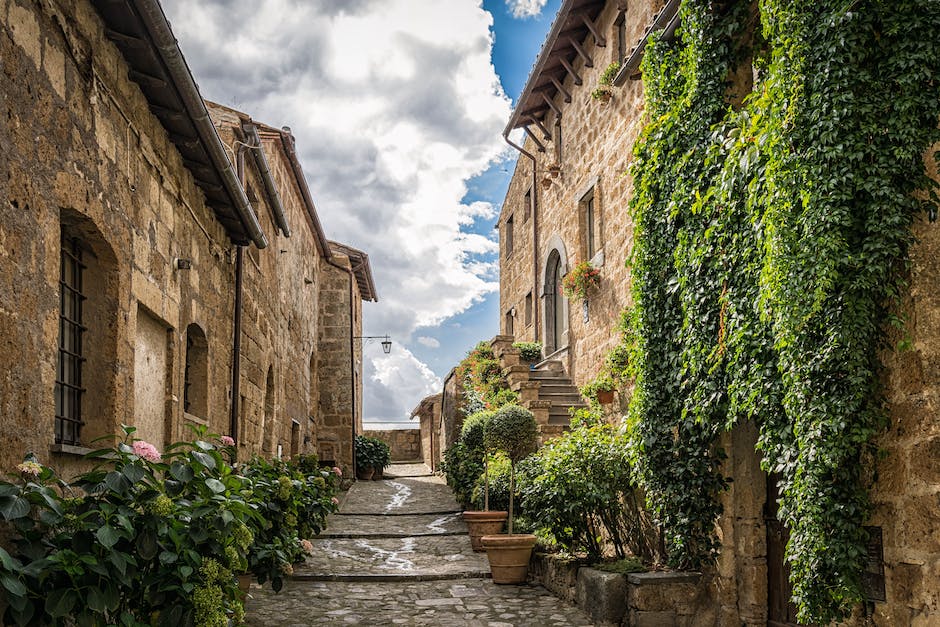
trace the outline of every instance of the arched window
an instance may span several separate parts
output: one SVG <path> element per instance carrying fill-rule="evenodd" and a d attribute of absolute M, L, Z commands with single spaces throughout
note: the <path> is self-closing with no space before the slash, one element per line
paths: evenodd
<path fill-rule="evenodd" d="M 184 377 L 184 409 L 186 413 L 204 420 L 208 419 L 208 344 L 204 331 L 196 324 L 190 324 L 186 331 L 186 347 Z"/>

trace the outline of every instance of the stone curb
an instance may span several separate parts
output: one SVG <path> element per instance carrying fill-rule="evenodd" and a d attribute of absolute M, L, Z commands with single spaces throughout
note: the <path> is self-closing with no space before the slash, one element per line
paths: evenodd
<path fill-rule="evenodd" d="M 318 573 L 296 573 L 288 578 L 293 581 L 320 581 L 343 582 L 415 582 L 490 578 L 492 574 L 488 571 L 468 571 L 440 574 L 426 573 L 404 574 L 400 575 L 352 574 L 332 573 L 328 574 Z"/>

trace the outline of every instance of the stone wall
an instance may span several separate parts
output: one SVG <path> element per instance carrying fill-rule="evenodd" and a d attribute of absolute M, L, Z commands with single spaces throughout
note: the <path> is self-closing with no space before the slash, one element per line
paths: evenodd
<path fill-rule="evenodd" d="M 589 298 L 586 321 L 579 306 L 565 304 L 567 350 L 558 355 L 576 384 L 581 386 L 597 373 L 608 350 L 618 341 L 614 326 L 622 309 L 630 305 L 630 273 L 624 264 L 633 242 L 628 207 L 633 185 L 628 172 L 634 142 L 643 122 L 642 83 L 634 80 L 614 89 L 613 100 L 605 107 L 589 96 L 618 47 L 614 23 L 619 3 L 610 1 L 596 22 L 607 38 L 607 47 L 597 48 L 591 36 L 583 43 L 595 66 L 588 69 L 578 57 L 572 65 L 584 81 L 579 87 L 568 75 L 563 82 L 572 102 L 556 97 L 554 104 L 562 111 L 560 153 L 554 139 L 545 141 L 545 152 L 539 152 L 530 139 L 524 145 L 537 159 L 534 184 L 530 159 L 519 157 L 500 215 L 500 333 L 514 335 L 516 340 L 545 340 L 546 264 L 551 250 L 561 251 L 563 270 L 586 258 L 583 198 L 593 188 L 599 226 L 595 233 L 601 249 L 592 261 L 601 268 L 601 285 Z M 886 602 L 874 602 L 873 625 L 926 625 L 940 622 L 940 511 L 940 367 L 940 326 L 936 323 L 940 294 L 936 287 L 940 273 L 940 232 L 923 217 L 915 223 L 908 292 L 902 302 L 907 327 L 891 341 L 896 346 L 903 339 L 912 339 L 913 349 L 883 353 L 885 390 L 890 412 L 890 427 L 877 443 L 885 455 L 869 464 L 874 510 L 870 523 L 883 532 Z M 714 577 L 706 585 L 717 612 L 717 624 L 763 625 L 767 620 L 767 528 L 764 520 L 768 483 L 756 453 L 757 427 L 742 424 L 724 436 L 721 445 L 729 454 L 724 471 L 735 480 L 722 498 L 725 513 L 718 524 L 723 547 Z M 655 0 L 628 3 L 626 13 L 628 50 L 636 41 L 662 3 Z M 735 99 L 750 89 L 750 71 L 736 72 Z M 526 296 L 531 294 L 541 324 L 526 314 Z M 932 177 L 937 178 L 937 165 L 929 150 L 926 158 Z M 534 213 L 527 217 L 526 193 L 536 200 Z M 508 253 L 508 219 L 513 218 L 512 253 Z M 550 111 L 543 125 L 552 132 L 557 127 Z M 550 175 L 548 166 L 556 161 L 561 167 L 557 176 Z M 861 616 L 850 624 L 865 624 Z"/>
<path fill-rule="evenodd" d="M 367 436 L 379 439 L 389 445 L 392 462 L 415 462 L 423 459 L 421 441 L 421 434 L 420 429 L 403 429 L 399 430 L 366 430 L 362 433 Z"/>
<path fill-rule="evenodd" d="M 0 1 L 0 54 L 3 88 L 0 92 L 0 343 L 0 360 L 9 368 L 0 382 L 0 467 L 9 468 L 30 450 L 68 476 L 78 468 L 80 448 L 54 447 L 55 389 L 58 335 L 61 228 L 80 240 L 88 269 L 89 323 L 83 412 L 87 423 L 81 433 L 81 444 L 88 445 L 94 437 L 115 432 L 122 423 L 134 425 L 145 412 L 134 396 L 150 401 L 155 394 L 158 435 L 169 441 L 183 435 L 183 370 L 186 326 L 197 323 L 205 333 L 208 346 L 208 377 L 217 384 L 208 387 L 208 417 L 212 430 L 226 434 L 232 336 L 233 272 L 231 242 L 136 84 L 127 79 L 128 68 L 121 54 L 105 36 L 104 24 L 90 2 Z M 160 333 L 152 358 L 164 361 L 150 390 L 135 385 L 149 370 L 136 374 L 135 347 L 137 335 Z M 178 258 L 192 260 L 191 270 L 177 270 L 173 262 Z"/>

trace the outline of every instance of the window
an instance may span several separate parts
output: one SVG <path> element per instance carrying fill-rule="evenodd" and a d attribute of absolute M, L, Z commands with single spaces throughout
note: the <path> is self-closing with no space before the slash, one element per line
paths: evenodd
<path fill-rule="evenodd" d="M 513 226 L 514 228 L 513 219 L 513 215 L 507 218 L 505 226 L 505 253 L 506 257 L 510 256 L 513 251 Z"/>
<path fill-rule="evenodd" d="M 86 267 L 83 262 L 83 251 L 77 238 L 70 237 L 63 228 L 61 236 L 60 275 L 60 301 L 57 370 L 55 389 L 55 442 L 59 444 L 76 445 L 80 443 L 81 429 L 84 424 L 82 413 L 82 398 L 85 391 L 82 384 L 83 365 L 86 360 L 83 341 L 86 328 L 84 324 L 84 304 L 86 297 L 83 291 L 84 272 Z"/>
<path fill-rule="evenodd" d="M 597 250 L 595 234 L 596 226 L 595 203 L 593 192 L 583 200 L 585 216 L 585 227 L 587 259 L 593 258 Z"/>
<path fill-rule="evenodd" d="M 617 60 L 622 63 L 627 57 L 626 26 L 626 9 L 621 8 L 615 21 L 615 25 L 617 29 L 617 35 L 618 55 Z"/>
<path fill-rule="evenodd" d="M 555 155 L 555 163 L 561 166 L 562 158 L 562 129 L 560 116 L 554 121 L 554 134 L 553 132 Z"/>
<path fill-rule="evenodd" d="M 262 450 L 264 454 L 271 455 L 275 452 L 275 446 L 277 431 L 275 423 L 274 376 L 273 367 L 269 367 L 266 379 L 263 410 L 264 412 L 261 437 L 262 441 Z"/>
<path fill-rule="evenodd" d="M 527 222 L 531 215 L 532 211 L 532 188 L 530 187 L 525 193 L 524 197 L 523 210 L 523 214 L 524 222 Z"/>
<path fill-rule="evenodd" d="M 291 433 L 290 454 L 292 459 L 296 459 L 300 452 L 301 443 L 300 432 L 300 423 L 296 420 L 292 420 L 291 427 Z"/>
<path fill-rule="evenodd" d="M 505 313 L 505 320 L 504 335 L 514 335 L 514 322 L 513 309 Z"/>
<path fill-rule="evenodd" d="M 186 349 L 184 375 L 184 412 L 204 419 L 208 419 L 208 396 L 207 392 L 208 372 L 208 346 L 205 334 L 198 324 L 191 324 L 187 327 L 186 338 Z"/>
<path fill-rule="evenodd" d="M 524 321 L 526 326 L 530 326 L 532 324 L 533 310 L 533 296 L 531 290 L 525 297 Z"/>

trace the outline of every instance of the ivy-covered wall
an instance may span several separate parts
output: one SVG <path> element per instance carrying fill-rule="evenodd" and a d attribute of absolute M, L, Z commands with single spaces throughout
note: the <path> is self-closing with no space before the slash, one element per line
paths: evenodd
<path fill-rule="evenodd" d="M 937 562 L 930 552 L 937 525 L 937 416 L 928 409 L 938 387 L 927 375 L 905 393 L 937 352 L 929 322 L 938 275 L 908 259 L 915 220 L 935 215 L 937 195 L 924 163 L 939 139 L 940 12 L 932 1 L 871 2 L 764 0 L 758 3 L 761 35 L 750 48 L 747 35 L 756 14 L 745 4 L 686 0 L 681 7 L 682 23 L 676 40 L 650 42 L 643 64 L 648 123 L 635 149 L 633 213 L 636 232 L 632 261 L 637 380 L 631 410 L 640 466 L 652 510 L 664 527 L 670 563 L 681 568 L 709 567 L 722 539 L 715 529 L 734 460 L 726 460 L 727 430 L 750 420 L 758 429 L 757 444 L 764 469 L 780 476 L 779 518 L 791 530 L 786 552 L 799 619 L 826 624 L 858 611 L 867 556 L 865 523 L 883 521 L 889 600 L 873 609 L 889 625 L 939 620 Z M 753 56 L 755 91 L 738 107 L 726 81 Z M 877 486 L 879 468 L 908 468 L 908 476 L 893 489 Z M 918 224 L 916 232 L 924 238 L 914 251 L 930 257 L 938 242 L 931 229 Z M 736 543 L 722 550 L 744 559 L 761 550 L 760 544 Z M 901 505 L 894 518 L 919 528 L 928 540 L 887 519 L 885 513 Z M 906 411 L 912 395 L 926 404 L 915 416 Z M 881 435 L 890 420 L 898 438 Z"/>

